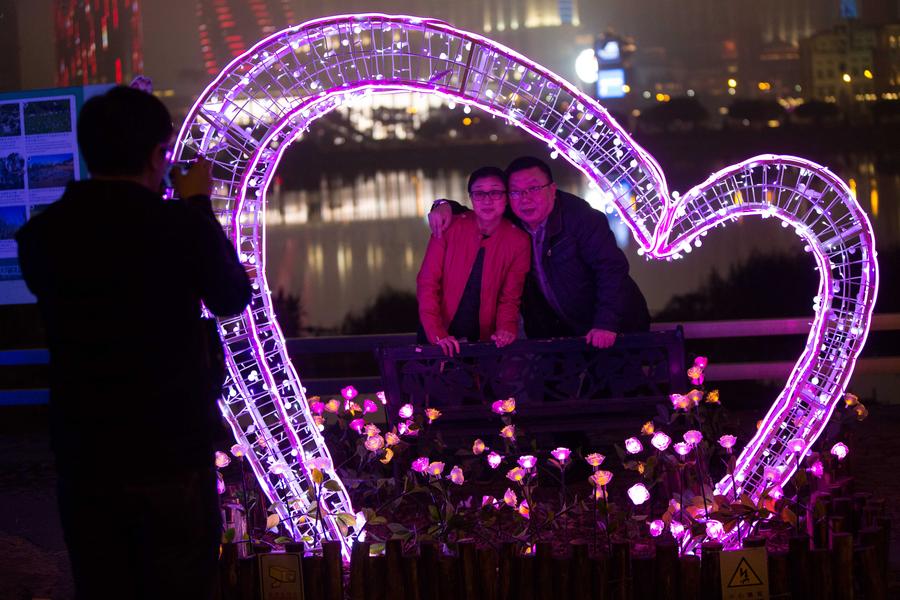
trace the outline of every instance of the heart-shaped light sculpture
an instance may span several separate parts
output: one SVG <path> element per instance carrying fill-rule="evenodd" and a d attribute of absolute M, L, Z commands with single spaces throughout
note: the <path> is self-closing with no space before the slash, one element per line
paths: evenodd
<path fill-rule="evenodd" d="M 487 39 L 432 19 L 359 13 L 315 20 L 270 36 L 233 61 L 210 83 L 188 115 L 178 137 L 176 155 L 180 161 L 203 155 L 214 163 L 213 206 L 253 280 L 254 293 L 251 305 L 242 315 L 218 321 L 230 372 L 220 406 L 266 494 L 295 539 L 340 539 L 347 554 L 354 512 L 343 484 L 329 465 L 324 477 L 335 482 L 320 490 L 319 515 L 310 517 L 311 463 L 328 465 L 331 459 L 291 361 L 276 320 L 265 275 L 265 192 L 285 149 L 318 118 L 341 105 L 372 94 L 410 91 L 440 95 L 451 102 L 474 106 L 503 119 L 547 143 L 553 156 L 562 156 L 602 189 L 631 231 L 642 253 L 657 259 L 682 259 L 709 229 L 748 214 L 775 218 L 795 230 L 806 250 L 814 256 L 821 280 L 813 304 L 815 315 L 806 345 L 784 388 L 738 460 L 735 476 L 717 484 L 717 493 L 730 494 L 735 486 L 757 498 L 767 486 L 783 484 L 795 471 L 803 455 L 788 447 L 789 440 L 804 439 L 807 447 L 819 436 L 845 389 L 868 332 L 877 289 L 878 275 L 872 226 L 844 183 L 823 167 L 796 157 L 764 155 L 725 169 L 683 195 L 670 194 L 660 167 L 600 106 L 563 79 L 513 51 Z M 731 547 L 737 540 L 726 535 L 723 541 Z"/>

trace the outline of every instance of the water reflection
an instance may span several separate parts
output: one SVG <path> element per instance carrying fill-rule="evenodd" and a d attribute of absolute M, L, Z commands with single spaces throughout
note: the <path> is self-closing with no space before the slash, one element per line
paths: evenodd
<path fill-rule="evenodd" d="M 270 191 L 267 215 L 267 271 L 271 288 L 301 295 L 307 325 L 325 328 L 338 327 L 349 311 L 358 311 L 369 305 L 385 285 L 414 292 L 415 279 L 429 236 L 425 215 L 434 198 L 464 199 L 467 172 L 451 169 L 428 173 L 416 169 L 379 171 L 373 174 L 348 177 L 322 177 L 318 189 L 289 191 L 277 189 Z M 652 312 L 661 309 L 672 295 L 692 291 L 705 282 L 713 268 L 725 276 L 731 266 L 757 252 L 797 251 L 797 236 L 770 220 L 742 219 L 740 224 L 714 229 L 689 259 L 670 263 L 650 262 L 638 256 L 626 226 L 612 214 L 609 219 L 618 242 L 628 256 L 634 278 L 643 289 Z M 898 210 L 900 175 L 879 175 L 871 158 L 848 161 L 846 171 L 837 173 L 847 181 L 872 219 L 879 245 L 895 244 L 900 238 L 900 214 Z M 574 173 L 556 177 L 561 188 L 584 197 L 596 207 L 604 208 L 605 198 Z"/>

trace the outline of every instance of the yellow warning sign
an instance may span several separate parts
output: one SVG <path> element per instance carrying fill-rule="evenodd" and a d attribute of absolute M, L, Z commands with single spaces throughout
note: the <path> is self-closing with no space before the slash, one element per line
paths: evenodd
<path fill-rule="evenodd" d="M 766 548 L 750 548 L 742 550 L 720 553 L 720 563 L 723 600 L 769 600 L 769 594 Z"/>

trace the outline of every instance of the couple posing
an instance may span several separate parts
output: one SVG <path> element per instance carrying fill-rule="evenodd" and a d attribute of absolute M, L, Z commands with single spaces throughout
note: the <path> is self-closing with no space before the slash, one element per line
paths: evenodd
<path fill-rule="evenodd" d="M 649 328 L 649 314 L 644 296 L 629 275 L 627 259 L 617 245 L 605 215 L 589 206 L 585 200 L 557 189 L 549 166 L 535 157 L 519 157 L 504 170 L 488 166 L 472 172 L 467 185 L 473 211 L 453 201 L 437 200 L 429 216 L 432 235 L 416 282 L 420 319 L 428 343 L 438 344 L 448 356 L 459 352 L 459 339 L 493 341 L 500 348 L 518 338 L 520 305 L 525 334 L 530 338 L 582 336 L 595 348 L 611 347 L 618 333 L 645 331 Z"/>

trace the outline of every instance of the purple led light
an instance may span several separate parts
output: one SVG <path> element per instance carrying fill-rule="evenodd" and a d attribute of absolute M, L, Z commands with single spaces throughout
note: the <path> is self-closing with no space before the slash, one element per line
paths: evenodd
<path fill-rule="evenodd" d="M 845 389 L 867 334 L 879 280 L 871 225 L 843 182 L 823 167 L 796 157 L 763 155 L 726 168 L 684 194 L 670 194 L 660 167 L 596 102 L 559 77 L 506 47 L 432 19 L 366 14 L 323 18 L 271 35 L 229 64 L 204 91 L 181 127 L 174 155 L 181 161 L 202 154 L 213 162 L 217 187 L 212 203 L 253 278 L 255 290 L 252 306 L 239 317 L 220 320 L 229 373 L 227 391 L 219 403 L 261 486 L 296 539 L 312 534 L 316 520 L 300 519 L 310 481 L 305 462 L 330 457 L 309 407 L 302 384 L 285 351 L 283 335 L 275 319 L 265 275 L 265 192 L 286 147 L 317 119 L 342 104 L 371 93 L 406 91 L 434 94 L 507 120 L 544 142 L 609 195 L 644 255 L 669 261 L 684 257 L 709 229 L 747 215 L 770 216 L 795 229 L 814 258 L 821 278 L 814 307 L 815 317 L 805 349 L 759 430 L 738 457 L 735 473 L 716 484 L 717 493 L 729 494 L 735 484 L 756 499 L 768 485 L 785 483 L 799 465 L 801 440 L 807 449 L 820 434 Z M 331 467 L 322 471 L 340 484 L 322 500 L 328 511 L 320 536 L 343 541 L 345 557 L 350 551 L 333 515 L 354 512 L 345 490 Z M 723 533 L 721 542 L 734 546 L 735 534 Z"/>

